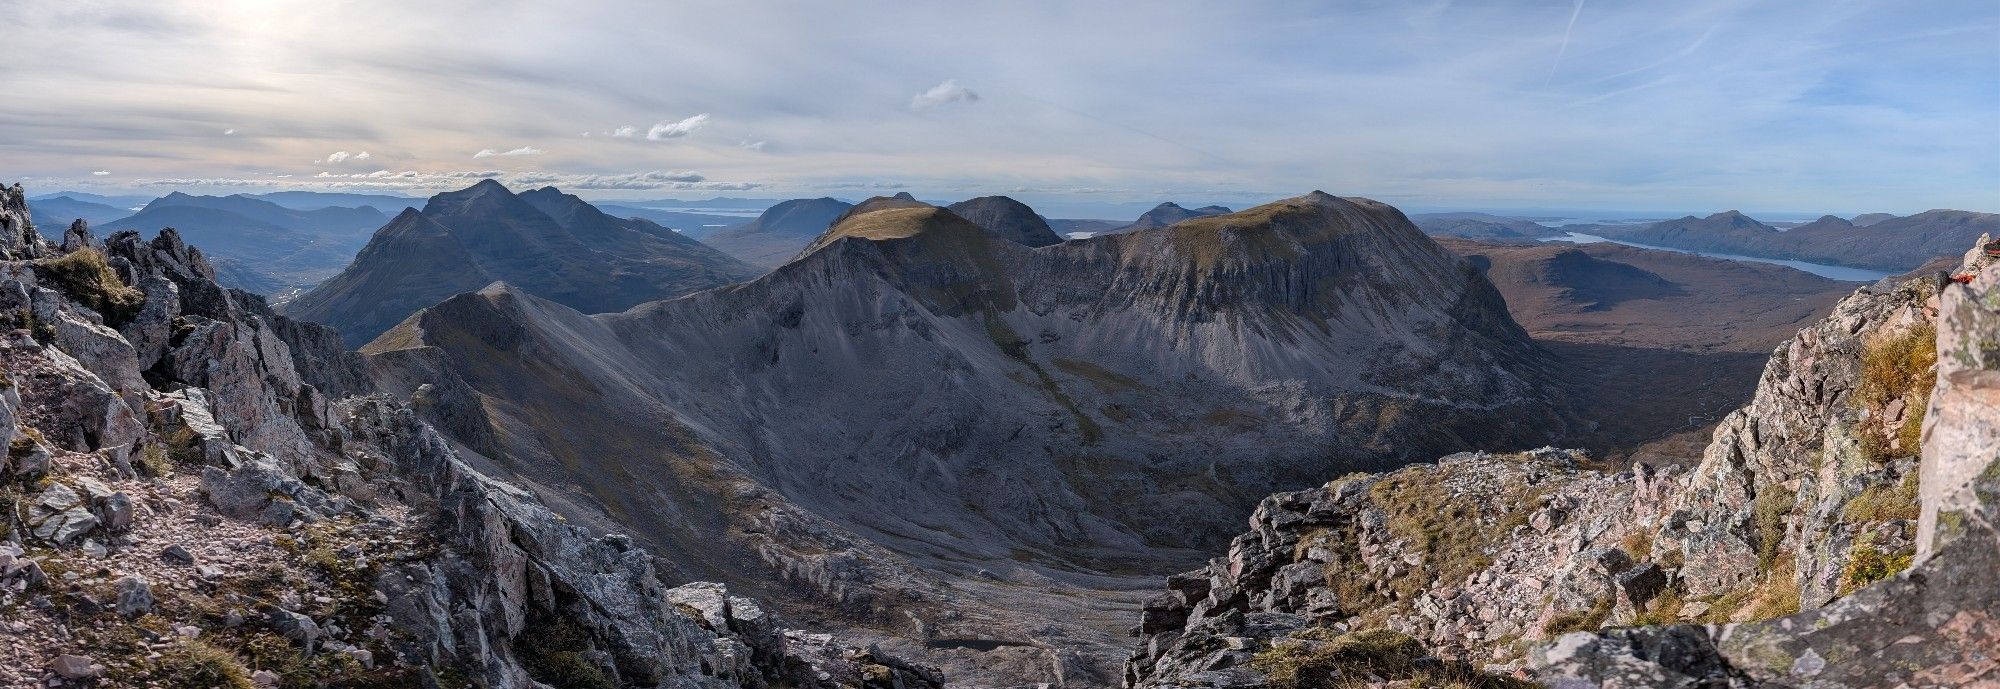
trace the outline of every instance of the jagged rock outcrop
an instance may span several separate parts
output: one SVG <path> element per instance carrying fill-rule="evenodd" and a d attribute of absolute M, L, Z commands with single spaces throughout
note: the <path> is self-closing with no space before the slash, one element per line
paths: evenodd
<path fill-rule="evenodd" d="M 1190 563 L 1192 548 L 1222 540 L 1254 494 L 1462 447 L 1474 438 L 1515 445 L 1541 444 L 1568 420 L 1542 352 L 1511 322 L 1491 285 L 1384 204 L 1318 193 L 1168 228 L 1031 248 L 1003 239 L 945 209 L 904 201 L 836 224 L 798 260 L 747 284 L 591 317 L 501 284 L 447 300 L 416 315 L 365 348 L 385 389 L 407 391 L 439 428 L 567 505 L 570 518 L 622 525 L 697 578 L 723 577 L 737 587 L 768 586 L 772 569 L 793 587 L 770 592 L 780 600 L 835 600 L 845 616 L 893 633 L 884 645 L 964 659 L 951 669 L 978 682 L 1116 682 L 1121 626 L 1111 611 L 1077 615 L 1075 597 L 1124 597 L 1104 583 Z"/>
<path fill-rule="evenodd" d="M 1778 618 L 1722 626 L 1647 628 L 1608 633 L 1568 634 L 1534 655 L 1537 676 L 1565 686 L 1676 686 L 1953 687 L 1990 685 L 2000 674 L 2000 624 L 2000 591 L 1992 586 L 1992 573 L 2000 568 L 2000 534 L 1993 517 L 2000 502 L 2000 407 L 1993 405 L 2000 364 L 1991 357 L 1991 344 L 2000 330 L 2000 271 L 1976 248 L 1967 254 L 1959 273 L 1973 276 L 1969 283 L 1944 285 L 1937 299 L 1936 380 L 1923 421 L 1923 466 L 1918 486 L 1922 513 L 1915 566 L 1816 609 Z M 1672 653 L 1657 652 L 1671 638 Z"/>
<path fill-rule="evenodd" d="M 23 187 L 17 183 L 10 187 L 0 187 L 0 253 L 10 259 L 32 258 L 43 255 L 47 250 L 46 243 L 34 229 L 34 225 Z"/>
<path fill-rule="evenodd" d="M 1010 241 L 1033 247 L 1053 245 L 1063 241 L 1033 209 L 1022 203 L 1006 196 L 986 196 L 955 203 L 945 207 L 950 211 Z"/>
<path fill-rule="evenodd" d="M 1963 286 L 1923 278 L 1864 287 L 1774 353 L 1753 402 L 1721 422 L 1699 465 L 1687 472 L 1592 469 L 1580 455 L 1545 450 L 1518 457 L 1462 455 L 1381 475 L 1357 476 L 1267 499 L 1224 559 L 1169 581 L 1171 592 L 1149 604 L 1137 630 L 1146 643 L 1127 666 L 1130 686 L 1267 686 L 1302 663 L 1337 672 L 1324 658 L 1331 636 L 1384 629 L 1415 638 L 1438 663 L 1485 664 L 1484 670 L 1564 687 L 1957 686 L 1994 679 L 2000 596 L 1987 580 L 2000 556 L 1990 511 L 2000 492 L 2000 416 L 1992 402 L 1990 348 L 2000 307 L 1991 297 L 2000 272 L 1975 250 L 1959 272 L 1976 276 Z M 1925 510 L 1945 516 L 1918 524 L 1920 491 Z M 1925 438 L 1919 467 L 1915 428 Z"/>
<path fill-rule="evenodd" d="M 421 210 L 406 209 L 379 230 L 345 270 L 288 304 L 285 313 L 295 318 L 336 327 L 350 347 L 359 347 L 426 305 L 500 281 L 588 313 L 620 311 L 640 303 L 729 284 L 754 276 L 757 269 L 647 220 L 615 218 L 551 187 L 516 195 L 497 182 L 487 179 L 467 189 L 435 195 Z"/>
<path fill-rule="evenodd" d="M 0 261 L 0 298 L 15 300 L 16 327 L 0 340 L 0 439 L 9 447 L 0 469 L 0 636 L 0 687 L 52 686 L 71 681 L 120 686 L 447 686 L 524 689 L 547 686 L 690 687 L 927 687 L 941 684 L 935 671 L 786 627 L 756 602 L 709 583 L 670 587 L 660 578 L 654 556 L 628 539 L 567 524 L 521 490 L 479 474 L 411 411 L 375 392 L 358 357 L 341 351 L 332 330 L 274 315 L 257 296 L 219 287 L 205 258 L 169 229 L 148 242 L 133 232 L 115 233 L 104 242 L 35 247 L 46 259 Z"/>

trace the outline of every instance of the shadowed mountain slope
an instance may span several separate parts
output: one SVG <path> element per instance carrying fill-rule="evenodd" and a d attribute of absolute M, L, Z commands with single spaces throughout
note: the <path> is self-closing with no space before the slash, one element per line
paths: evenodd
<path fill-rule="evenodd" d="M 1061 243 L 1063 239 L 1050 228 L 1049 223 L 1036 213 L 1028 206 L 1007 196 L 990 196 L 971 199 L 952 204 L 946 208 L 954 213 L 1006 239 L 1031 247 L 1038 247 Z"/>
<path fill-rule="evenodd" d="M 420 308 L 499 280 L 584 312 L 618 311 L 639 303 L 733 283 L 753 276 L 754 268 L 648 221 L 614 218 L 550 187 L 518 196 L 489 179 L 464 190 L 435 195 L 420 212 L 410 208 L 383 227 L 345 270 L 288 305 L 290 315 L 338 327 L 351 345 L 363 344 Z"/>

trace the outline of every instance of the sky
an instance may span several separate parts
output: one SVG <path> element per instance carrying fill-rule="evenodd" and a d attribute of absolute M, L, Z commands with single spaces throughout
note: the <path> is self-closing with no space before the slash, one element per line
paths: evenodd
<path fill-rule="evenodd" d="M 936 200 L 1005 193 L 1062 216 L 1164 200 L 1241 205 L 1318 190 L 1380 199 L 1410 209 L 1499 208 L 1910 213 L 1939 206 L 2000 212 L 2000 2 L 1813 1 L 1809 2 L 1227 2 L 677 2 L 0 0 L 9 24 L 0 44 L 0 181 L 104 193 L 251 192 L 290 189 L 432 193 L 493 176 L 516 188 L 552 184 L 591 198 L 838 197 L 854 199 L 906 190 Z"/>

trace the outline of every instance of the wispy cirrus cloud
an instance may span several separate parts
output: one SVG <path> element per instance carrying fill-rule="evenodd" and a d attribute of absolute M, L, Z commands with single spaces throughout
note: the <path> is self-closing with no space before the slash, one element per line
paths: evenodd
<path fill-rule="evenodd" d="M 476 159 L 500 156 L 509 157 L 529 156 L 542 154 L 544 150 L 528 146 L 523 146 L 516 148 L 502 151 L 497 149 L 482 149 L 471 156 Z"/>
<path fill-rule="evenodd" d="M 654 141 L 685 137 L 707 124 L 711 117 L 706 113 L 701 113 L 677 121 L 669 122 L 663 121 L 655 124 L 647 132 L 645 138 Z"/>

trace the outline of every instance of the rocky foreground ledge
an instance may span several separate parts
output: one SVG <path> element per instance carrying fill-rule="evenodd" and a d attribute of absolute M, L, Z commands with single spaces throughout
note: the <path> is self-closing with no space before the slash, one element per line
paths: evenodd
<path fill-rule="evenodd" d="M 1550 448 L 1514 455 L 1466 453 L 1388 473 L 1346 476 L 1322 487 L 1267 497 L 1225 557 L 1169 580 L 1169 591 L 1150 602 L 1135 633 L 1145 641 L 1126 666 L 1127 687 L 1652 687 L 2000 687 L 2000 398 L 2000 268 L 1974 250 L 1955 274 L 1974 276 L 1965 284 L 1925 278 L 1865 287 L 1774 352 L 1752 403 L 1723 420 L 1699 464 L 1688 470 L 1600 469 L 1584 453 Z"/>
<path fill-rule="evenodd" d="M 150 241 L 125 231 L 98 242 L 80 221 L 54 244 L 34 231 L 19 186 L 0 188 L 0 436 L 7 449 L 0 467 L 0 687 L 640 687 L 940 687 L 937 672 L 786 626 L 758 603 L 706 582 L 669 587 L 657 576 L 652 556 L 619 536 L 598 536 L 564 523 L 526 493 L 471 470 L 438 434 L 388 397 L 374 394 L 359 361 L 330 329 L 275 316 L 258 296 L 217 286 L 209 263 L 169 229 Z"/>

